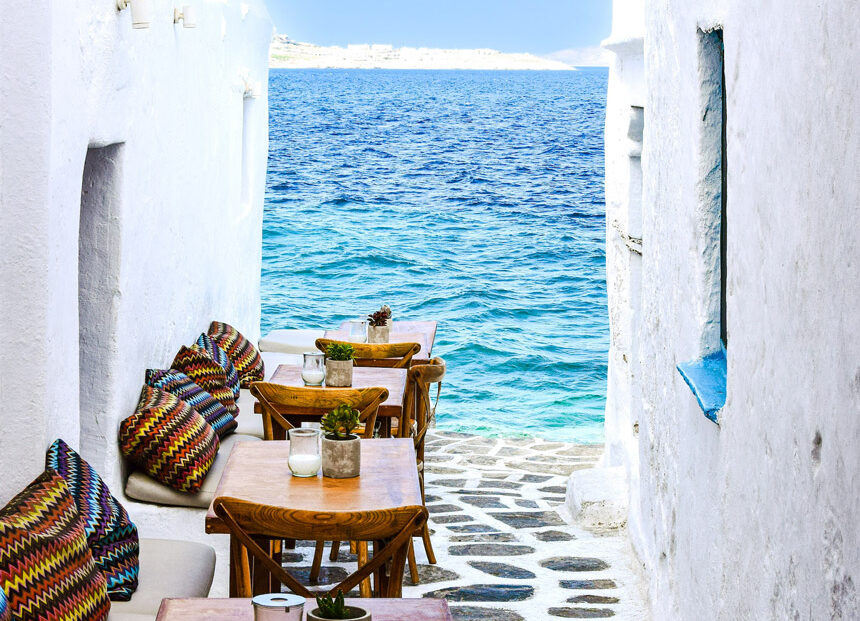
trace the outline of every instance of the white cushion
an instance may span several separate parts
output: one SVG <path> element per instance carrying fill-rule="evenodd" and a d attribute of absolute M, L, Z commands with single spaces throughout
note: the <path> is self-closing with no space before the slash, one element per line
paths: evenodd
<path fill-rule="evenodd" d="M 316 351 L 315 343 L 316 339 L 324 337 L 325 331 L 320 329 L 280 329 L 278 330 L 273 330 L 259 341 L 259 350 L 262 352 L 275 352 L 296 354 L 300 354 L 311 351 Z"/>
<path fill-rule="evenodd" d="M 232 447 L 238 441 L 259 441 L 262 437 L 262 423 L 260 415 L 251 413 L 246 417 L 260 419 L 260 437 L 235 433 L 230 435 L 223 439 L 215 460 L 205 479 L 201 490 L 195 494 L 191 494 L 179 492 L 155 480 L 144 472 L 136 471 L 129 476 L 125 489 L 126 496 L 131 499 L 154 504 L 208 509 L 212 501 Z M 240 421 L 245 417 L 241 414 L 236 421 Z"/>
<path fill-rule="evenodd" d="M 237 425 L 236 433 L 245 436 L 250 436 L 262 440 L 264 436 L 262 419 L 262 415 L 253 411 L 253 405 L 246 410 L 242 411 L 236 420 Z M 251 397 L 252 402 L 256 400 Z"/>
<path fill-rule="evenodd" d="M 265 370 L 265 377 L 266 381 L 270 380 L 280 365 L 284 364 L 288 365 L 301 366 L 303 363 L 303 358 L 301 354 L 277 352 L 261 352 L 261 356 L 264 362 Z M 309 351 L 315 351 L 312 347 Z"/>
<path fill-rule="evenodd" d="M 146 618 L 155 619 L 162 600 L 166 598 L 194 598 L 207 597 L 212 584 L 215 566 L 215 550 L 204 544 L 175 540 L 151 539 L 141 538 L 140 543 L 140 556 L 139 585 L 129 602 L 112 602 L 108 621 L 132 621 Z"/>

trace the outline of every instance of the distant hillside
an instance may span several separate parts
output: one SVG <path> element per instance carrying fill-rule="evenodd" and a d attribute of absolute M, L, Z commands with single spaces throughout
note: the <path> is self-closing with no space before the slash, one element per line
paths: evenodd
<path fill-rule="evenodd" d="M 273 39 L 270 51 L 270 68 L 327 68 L 396 69 L 464 69 L 487 70 L 574 70 L 571 66 L 563 62 L 524 53 L 511 54 L 489 49 L 443 49 L 402 47 L 394 48 L 390 45 L 370 44 L 326 47 L 293 41 L 285 35 L 276 35 Z"/>

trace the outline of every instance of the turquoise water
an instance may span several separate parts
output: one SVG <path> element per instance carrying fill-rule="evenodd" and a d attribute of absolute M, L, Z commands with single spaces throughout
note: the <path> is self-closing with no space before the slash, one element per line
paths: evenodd
<path fill-rule="evenodd" d="M 582 442 L 602 442 L 608 341 L 604 249 L 603 132 L 607 71 L 539 72 L 273 70 L 270 75 L 270 147 L 263 241 L 263 332 L 276 327 L 330 327 L 389 303 L 397 319 L 436 319 L 440 323 L 434 353 L 447 359 L 448 371 L 438 412 L 439 427 L 491 435 L 528 435 Z"/>

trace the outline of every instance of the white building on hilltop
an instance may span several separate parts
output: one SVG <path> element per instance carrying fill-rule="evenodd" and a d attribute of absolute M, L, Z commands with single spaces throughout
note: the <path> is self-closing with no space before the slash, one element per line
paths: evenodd
<path fill-rule="evenodd" d="M 860 619 L 860 353 L 860 240 L 860 101 L 857 90 L 860 62 L 860 12 L 853 0 L 818 3 L 751 3 L 738 0 L 671 0 L 661 3 L 614 0 L 613 34 L 605 45 L 615 53 L 607 111 L 607 274 L 612 331 L 606 425 L 606 464 L 626 470 L 629 493 L 629 532 L 649 580 L 653 615 L 656 620 L 753 619 Z"/>

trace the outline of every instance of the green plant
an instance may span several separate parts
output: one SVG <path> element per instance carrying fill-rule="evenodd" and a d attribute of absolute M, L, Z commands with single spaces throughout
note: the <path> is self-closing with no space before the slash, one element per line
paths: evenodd
<path fill-rule="evenodd" d="M 353 608 L 345 605 L 343 592 L 339 589 L 337 594 L 334 599 L 329 595 L 317 596 L 316 599 L 318 610 L 316 614 L 321 617 L 327 619 L 338 619 L 340 620 L 356 618 L 362 615 Z"/>
<path fill-rule="evenodd" d="M 390 315 L 383 310 L 380 310 L 368 315 L 368 320 L 370 325 L 374 327 L 380 327 L 385 326 Z"/>
<path fill-rule="evenodd" d="M 357 428 L 360 422 L 359 418 L 360 414 L 359 410 L 353 408 L 349 405 L 345 403 L 337 407 L 331 412 L 322 417 L 320 422 L 322 429 L 327 433 L 329 438 L 343 440 L 348 439 L 352 431 Z"/>
<path fill-rule="evenodd" d="M 342 361 L 353 360 L 355 356 L 355 351 L 352 345 L 344 343 L 332 343 L 327 346 L 326 355 L 329 360 Z"/>

